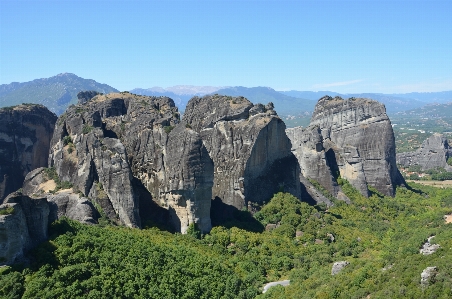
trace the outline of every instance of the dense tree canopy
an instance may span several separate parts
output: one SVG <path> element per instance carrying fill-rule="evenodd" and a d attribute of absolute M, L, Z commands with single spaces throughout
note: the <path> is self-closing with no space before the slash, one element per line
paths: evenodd
<path fill-rule="evenodd" d="M 371 187 L 371 197 L 365 198 L 345 181 L 341 181 L 343 190 L 352 201 L 349 205 L 336 200 L 333 207 L 310 206 L 285 193 L 279 193 L 253 217 L 247 212 L 241 211 L 235 220 L 224 226 L 214 227 L 210 233 L 202 236 L 192 227 L 189 235 L 173 234 L 153 228 L 140 230 L 108 225 L 104 227 L 84 225 L 64 218 L 51 226 L 51 238 L 29 254 L 30 264 L 0 268 L 0 298 L 261 298 L 364 298 L 369 295 L 373 298 L 450 298 L 452 294 L 452 224 L 445 224 L 444 215 L 452 214 L 452 189 L 439 189 L 414 184 L 409 188 L 398 188 L 396 198 L 384 197 Z M 426 256 L 419 253 L 419 247 L 433 234 L 432 242 L 440 244 L 441 248 L 434 254 Z M 438 272 L 427 287 L 421 287 L 420 274 L 427 266 L 437 266 Z M 272 288 L 264 294 L 260 293 L 265 282 L 290 278 L 290 286 Z M 332 263 L 344 260 L 351 264 L 335 276 L 331 275 Z M 260 232 L 256 227 L 256 220 L 262 228 L 273 223 L 274 230 Z"/>

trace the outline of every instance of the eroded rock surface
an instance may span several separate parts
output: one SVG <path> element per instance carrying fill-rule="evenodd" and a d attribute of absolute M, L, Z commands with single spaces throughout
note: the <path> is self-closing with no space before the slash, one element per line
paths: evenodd
<path fill-rule="evenodd" d="M 61 180 L 69 181 L 74 184 L 74 188 L 98 203 L 110 218 L 118 218 L 121 223 L 133 227 L 140 227 L 142 218 L 146 218 L 153 211 L 145 211 L 150 205 L 149 200 L 156 202 L 170 214 L 171 220 L 177 231 L 184 232 L 192 222 L 205 232 L 211 229 L 210 218 L 211 189 L 213 182 L 213 164 L 197 132 L 179 121 L 179 114 L 172 100 L 166 97 L 155 97 L 139 96 L 128 93 L 115 93 L 106 95 L 97 95 L 84 104 L 71 107 L 60 118 L 57 122 L 50 155 L 50 165 L 55 168 Z"/>
<path fill-rule="evenodd" d="M 28 172 L 39 167 L 47 166 L 50 143 L 53 133 L 57 116 L 42 105 L 28 104 L 24 104 L 13 107 L 1 108 L 0 111 L 0 204 L 7 195 L 21 187 L 25 177 Z"/>
<path fill-rule="evenodd" d="M 0 204 L 0 210 L 5 210 L 8 208 L 12 208 L 14 212 L 7 215 L 0 215 L 0 265 L 13 263 L 15 259 L 21 257 L 26 249 L 30 246 L 31 241 L 29 235 L 25 216 L 23 211 L 19 204 L 15 203 Z"/>
<path fill-rule="evenodd" d="M 261 104 L 254 105 L 244 97 L 231 97 L 216 95 L 210 95 L 201 98 L 197 97 L 192 98 L 187 105 L 183 119 L 191 128 L 199 134 L 206 149 L 213 162 L 214 168 L 214 176 L 212 194 L 214 199 L 213 217 L 217 219 L 230 217 L 235 208 L 239 210 L 247 207 L 249 201 L 261 203 L 270 199 L 272 195 L 280 190 L 291 193 L 297 197 L 301 197 L 301 188 L 299 178 L 300 172 L 296 157 L 290 152 L 291 144 L 285 133 L 285 124 L 277 115 L 271 103 L 265 106 Z"/>
<path fill-rule="evenodd" d="M 49 207 L 45 198 L 40 197 L 34 198 L 29 197 L 19 192 L 12 193 L 4 200 L 4 204 L 0 205 L 0 210 L 12 208 L 11 213 L 4 215 L 0 215 L 0 264 L 11 264 L 16 259 L 22 256 L 25 252 L 48 238 L 48 225 Z"/>
<path fill-rule="evenodd" d="M 448 171 L 452 171 L 452 167 L 449 165 L 447 163 L 448 158 L 452 157 L 452 148 L 449 144 L 447 138 L 441 134 L 435 133 L 423 142 L 420 148 L 413 152 L 401 153 L 397 154 L 397 163 L 405 167 L 408 167 L 413 165 L 417 165 L 421 166 L 422 170 L 428 170 L 433 169 L 438 167 L 446 169 Z"/>
<path fill-rule="evenodd" d="M 368 196 L 368 187 L 372 186 L 383 194 L 393 196 L 396 185 L 404 184 L 404 181 L 396 166 L 395 142 L 392 127 L 383 104 L 369 99 L 357 99 L 353 98 L 346 100 L 339 97 L 334 98 L 326 96 L 318 101 L 309 126 L 305 129 L 297 128 L 288 129 L 287 133 L 292 142 L 292 150 L 299 161 L 302 173 L 305 177 L 315 180 L 334 196 L 344 196 L 336 181 L 339 176 L 347 180 L 364 195 Z"/>

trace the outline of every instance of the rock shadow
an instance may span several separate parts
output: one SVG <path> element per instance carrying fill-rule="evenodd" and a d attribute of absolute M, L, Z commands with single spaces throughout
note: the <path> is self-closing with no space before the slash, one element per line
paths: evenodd
<path fill-rule="evenodd" d="M 172 233 L 176 233 L 176 229 L 172 224 L 170 211 L 158 205 L 153 199 L 150 193 L 139 179 L 133 178 L 132 183 L 137 196 L 138 196 L 139 208 L 139 215 L 142 224 L 142 228 L 147 228 L 156 227 L 161 230 L 167 231 Z"/>
<path fill-rule="evenodd" d="M 211 215 L 212 227 L 217 226 L 223 226 L 227 228 L 236 227 L 245 230 L 253 232 L 264 232 L 264 226 L 257 220 L 253 217 L 249 211 L 245 210 L 239 210 L 235 207 L 231 205 L 225 204 L 219 197 L 215 197 L 212 201 L 211 208 Z"/>

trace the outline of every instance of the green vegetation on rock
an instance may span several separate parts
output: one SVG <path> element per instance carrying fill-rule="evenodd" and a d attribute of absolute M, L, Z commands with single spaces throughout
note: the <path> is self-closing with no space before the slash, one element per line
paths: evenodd
<path fill-rule="evenodd" d="M 14 213 L 14 208 L 12 207 L 8 207 L 0 209 L 0 215 L 10 215 Z"/>

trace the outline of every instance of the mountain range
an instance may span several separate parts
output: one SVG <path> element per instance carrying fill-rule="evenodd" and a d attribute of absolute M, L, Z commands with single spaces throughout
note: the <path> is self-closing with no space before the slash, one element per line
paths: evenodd
<path fill-rule="evenodd" d="M 99 83 L 94 80 L 82 78 L 70 73 L 63 73 L 49 78 L 44 78 L 22 83 L 16 82 L 0 85 L 0 107 L 14 106 L 23 103 L 27 103 L 42 104 L 58 115 L 62 114 L 69 105 L 77 103 L 77 93 L 86 90 L 94 90 L 103 93 L 117 92 L 118 90 L 106 84 Z"/>
<path fill-rule="evenodd" d="M 452 102 L 452 91 L 396 94 L 366 93 L 343 94 L 332 91 L 299 91 L 295 90 L 285 91 L 277 91 L 269 87 L 245 87 L 241 86 L 227 87 L 180 85 L 166 88 L 159 87 L 145 88 L 137 88 L 130 90 L 131 93 L 150 96 L 167 96 L 173 99 L 179 110 L 183 112 L 189 100 L 194 96 L 203 96 L 209 94 L 217 94 L 229 96 L 244 96 L 255 104 L 272 102 L 278 114 L 283 117 L 289 127 L 308 123 L 317 101 L 321 96 L 340 96 L 344 98 L 354 97 L 359 98 L 370 98 L 384 103 L 389 116 L 400 112 L 422 107 L 427 104 Z M 13 106 L 22 103 L 31 103 L 42 104 L 58 115 L 64 112 L 68 106 L 77 102 L 77 93 L 83 90 L 94 90 L 102 93 L 117 92 L 118 90 L 106 84 L 99 83 L 94 80 L 82 78 L 70 73 L 64 73 L 48 78 L 38 79 L 28 82 L 20 83 L 16 82 L 0 85 L 0 107 Z"/>

